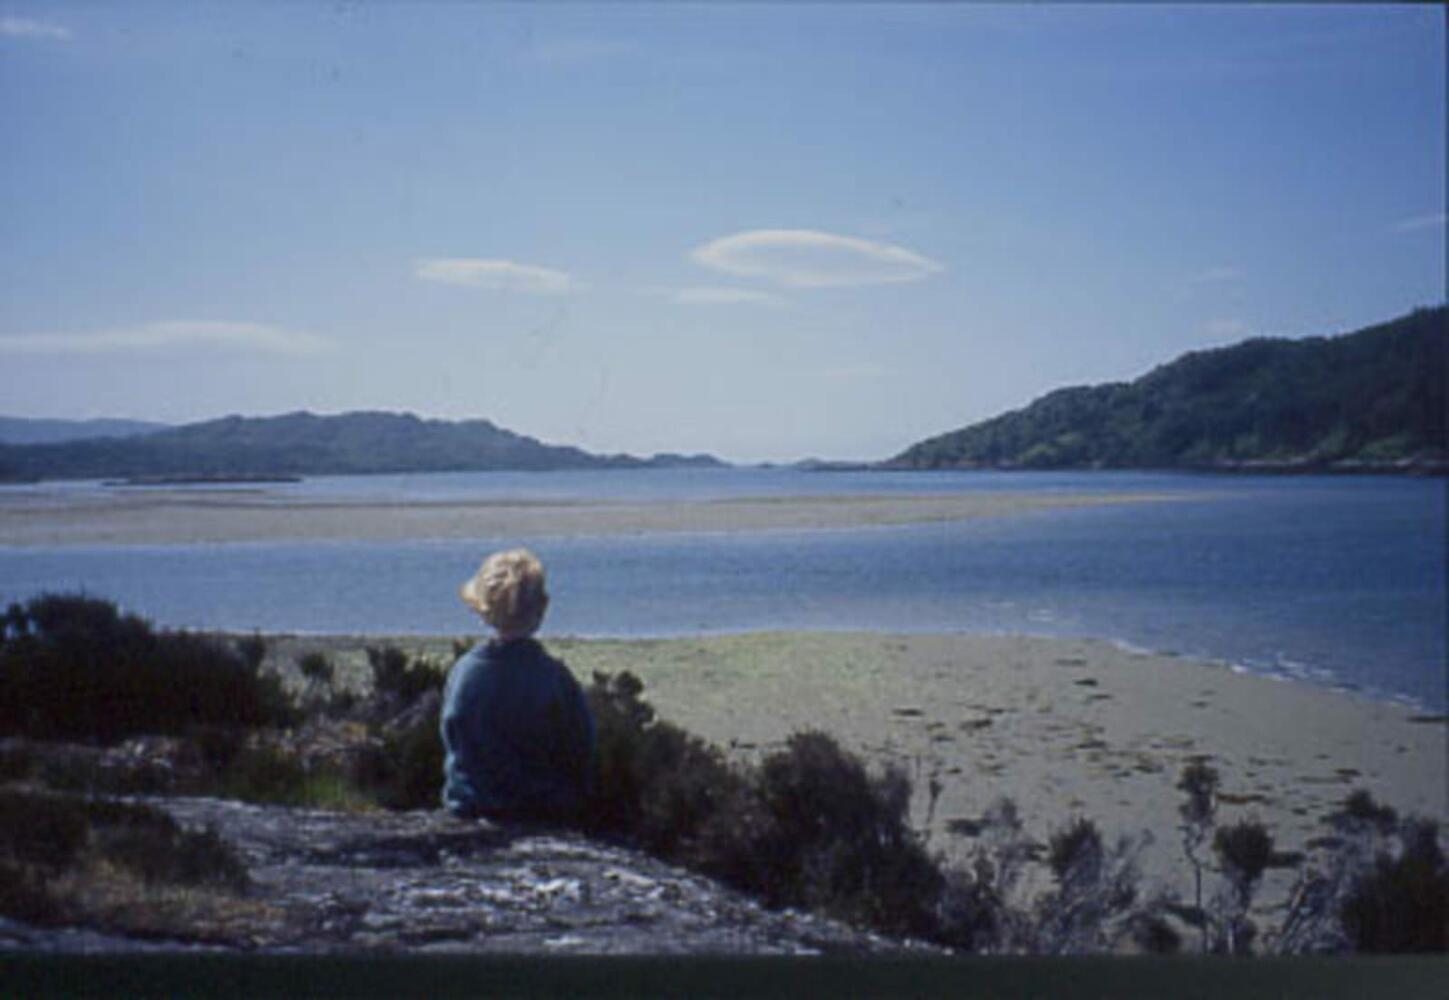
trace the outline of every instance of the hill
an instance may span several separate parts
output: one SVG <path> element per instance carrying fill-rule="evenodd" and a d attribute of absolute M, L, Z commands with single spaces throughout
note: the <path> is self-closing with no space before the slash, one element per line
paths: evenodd
<path fill-rule="evenodd" d="M 164 429 L 169 425 L 142 421 L 107 419 L 79 420 L 54 420 L 21 418 L 0 416 L 0 442 L 14 444 L 31 444 L 54 443 L 91 438 L 114 437 L 131 437 Z"/>
<path fill-rule="evenodd" d="M 167 429 L 136 438 L 97 438 L 53 444 L 0 445 L 0 480 L 187 477 L 204 478 L 455 471 L 627 468 L 723 464 L 709 456 L 660 455 L 647 460 L 625 455 L 598 456 L 574 447 L 549 445 L 499 427 L 486 420 L 450 421 L 422 419 L 411 414 L 357 412 L 328 417 L 299 412 L 270 418 L 230 417 Z"/>
<path fill-rule="evenodd" d="M 1371 471 L 1444 467 L 1449 460 L 1446 444 L 1446 380 L 1449 376 L 1449 313 L 1442 305 L 1345 335 L 1296 340 L 1257 338 L 1230 347 L 1189 353 L 1131 382 L 1059 389 L 1016 411 L 917 443 L 883 465 L 893 468 L 1119 468 Z"/>

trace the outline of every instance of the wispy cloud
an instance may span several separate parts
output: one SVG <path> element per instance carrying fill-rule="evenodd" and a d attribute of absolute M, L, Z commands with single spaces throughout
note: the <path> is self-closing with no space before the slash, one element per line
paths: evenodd
<path fill-rule="evenodd" d="M 1416 216 L 1400 220 L 1391 226 L 1391 231 L 1398 233 L 1406 233 L 1438 228 L 1445 228 L 1449 223 L 1449 214 L 1439 212 Z"/>
<path fill-rule="evenodd" d="M 716 304 L 783 305 L 786 300 L 773 293 L 755 290 L 721 287 L 689 287 L 676 290 L 669 295 L 673 302 L 681 304 Z"/>
<path fill-rule="evenodd" d="M 542 295 L 559 295 L 578 290 L 578 284 L 565 272 L 503 259 L 485 258 L 429 258 L 416 261 L 415 275 L 424 280 L 468 287 Z"/>
<path fill-rule="evenodd" d="M 23 38 L 32 38 L 67 41 L 74 36 L 69 28 L 56 24 L 9 16 L 0 18 L 0 37 Z"/>
<path fill-rule="evenodd" d="M 768 280 L 784 287 L 817 288 L 902 283 L 924 279 L 943 270 L 943 265 L 897 245 L 809 230 L 766 230 L 746 231 L 711 241 L 693 250 L 691 256 L 699 264 L 730 275 Z"/>
<path fill-rule="evenodd" d="M 333 346 L 331 341 L 316 334 L 263 324 L 236 322 L 178 320 L 85 332 L 65 332 L 0 335 L 0 355 L 65 356 L 141 353 L 160 353 L 179 348 L 198 348 L 273 355 L 302 356 L 321 353 Z"/>

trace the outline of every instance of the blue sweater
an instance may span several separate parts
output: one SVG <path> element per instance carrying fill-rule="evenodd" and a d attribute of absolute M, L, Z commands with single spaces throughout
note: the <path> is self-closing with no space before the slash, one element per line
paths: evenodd
<path fill-rule="evenodd" d="M 593 719 L 579 685 L 561 662 L 551 657 L 532 639 L 480 643 L 459 659 L 448 674 L 440 720 L 446 756 L 443 804 L 456 814 L 504 819 L 566 820 L 577 817 L 591 789 L 595 735 Z"/>

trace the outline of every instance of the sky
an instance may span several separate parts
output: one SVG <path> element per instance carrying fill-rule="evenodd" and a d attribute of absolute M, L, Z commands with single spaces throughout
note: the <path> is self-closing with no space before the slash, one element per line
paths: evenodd
<path fill-rule="evenodd" d="M 0 3 L 0 414 L 43 418 L 125 417 L 173 422 L 296 411 L 403 410 L 441 419 L 485 418 L 517 432 L 602 453 L 709 452 L 735 462 L 888 458 L 916 441 L 1016 408 L 1060 386 L 1131 379 L 1183 353 L 1257 337 L 1344 333 L 1445 299 L 1446 26 L 1438 5 L 1231 6 L 362 3 Z"/>

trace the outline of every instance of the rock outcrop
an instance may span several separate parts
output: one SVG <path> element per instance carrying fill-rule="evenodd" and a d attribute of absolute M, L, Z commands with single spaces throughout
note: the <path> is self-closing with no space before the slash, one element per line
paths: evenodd
<path fill-rule="evenodd" d="M 150 951 L 202 947 L 270 953 L 689 954 L 926 954 L 932 948 L 882 938 L 811 914 L 771 910 L 708 879 L 619 847 L 598 843 L 574 832 L 463 821 L 441 812 L 361 814 L 292 809 L 205 798 L 142 797 L 137 800 L 166 811 L 185 828 L 214 830 L 245 861 L 251 883 L 222 918 L 197 927 L 190 940 L 135 940 L 84 929 L 35 928 L 9 921 L 0 922 L 0 950 L 53 951 Z"/>

